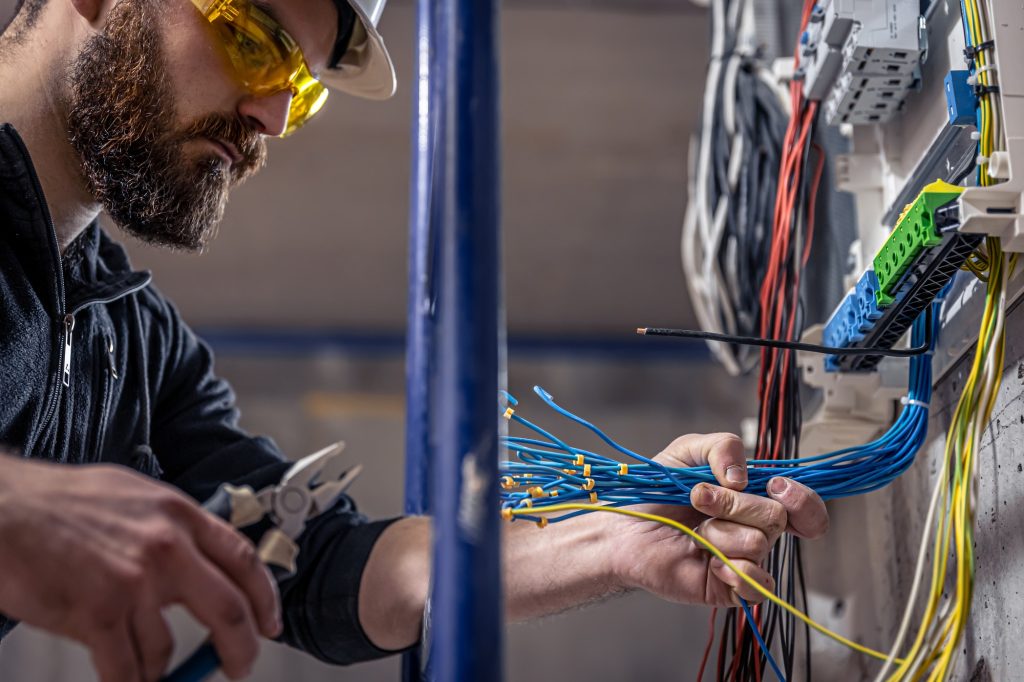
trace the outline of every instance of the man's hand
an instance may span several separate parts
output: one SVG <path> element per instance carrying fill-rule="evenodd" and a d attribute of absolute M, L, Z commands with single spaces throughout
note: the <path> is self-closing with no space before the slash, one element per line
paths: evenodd
<path fill-rule="evenodd" d="M 783 531 L 788 531 L 803 538 L 816 538 L 827 532 L 828 516 L 823 501 L 810 489 L 790 479 L 774 478 L 768 483 L 770 498 L 741 493 L 747 483 L 747 469 L 741 441 L 731 434 L 692 434 L 677 439 L 654 459 L 670 467 L 710 466 L 720 486 L 700 484 L 691 493 L 692 508 L 663 505 L 637 506 L 639 510 L 671 518 L 691 527 L 715 545 L 743 571 L 770 590 L 775 588 L 772 577 L 759 566 Z M 764 598 L 737 575 L 686 535 L 670 527 L 639 519 L 607 515 L 616 537 L 612 572 L 625 587 L 643 589 L 671 601 L 722 606 L 738 606 L 737 595 L 755 604 Z"/>
<path fill-rule="evenodd" d="M 86 645 L 102 682 L 134 682 L 158 680 L 165 670 L 173 649 L 172 637 L 160 609 L 171 604 L 182 604 L 209 630 L 227 676 L 234 679 L 247 675 L 258 652 L 258 636 L 276 637 L 282 628 L 275 584 L 248 540 L 174 489 L 114 465 L 70 467 L 0 456 L 0 613 Z"/>

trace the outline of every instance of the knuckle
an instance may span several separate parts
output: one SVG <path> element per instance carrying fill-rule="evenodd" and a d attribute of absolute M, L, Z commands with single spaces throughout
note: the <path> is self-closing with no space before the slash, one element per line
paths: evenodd
<path fill-rule="evenodd" d="M 159 523 L 148 529 L 143 537 L 143 551 L 145 559 L 150 562 L 161 562 L 167 559 L 177 551 L 181 542 L 181 533 L 173 525 L 166 523 Z"/>
<path fill-rule="evenodd" d="M 172 490 L 167 490 L 159 489 L 155 496 L 154 503 L 160 513 L 168 519 L 176 520 L 181 520 L 187 518 L 193 511 L 194 505 L 181 495 Z"/>
<path fill-rule="evenodd" d="M 111 572 L 108 591 L 119 596 L 119 600 L 123 600 L 126 594 L 135 600 L 142 593 L 146 584 L 146 572 L 143 567 L 137 564 L 132 564 L 114 568 Z"/>
<path fill-rule="evenodd" d="M 249 612 L 242 598 L 238 595 L 230 595 L 223 598 L 216 611 L 217 617 L 221 624 L 231 629 L 236 629 L 245 626 L 250 620 Z"/>
<path fill-rule="evenodd" d="M 743 547 L 744 551 L 747 556 L 760 558 L 768 554 L 769 548 L 768 538 L 761 532 L 754 529 L 749 529 L 745 534 L 743 541 Z"/>
<path fill-rule="evenodd" d="M 261 563 L 255 546 L 249 540 L 242 538 L 237 538 L 236 546 L 233 551 L 234 557 L 240 566 L 247 568 L 257 568 Z"/>
<path fill-rule="evenodd" d="M 89 621 L 93 636 L 98 637 L 107 636 L 119 626 L 123 619 L 123 609 L 117 604 L 108 599 L 106 599 L 97 604 L 91 609 Z"/>
<path fill-rule="evenodd" d="M 783 506 L 777 502 L 773 502 L 768 509 L 765 524 L 765 531 L 771 536 L 779 536 L 785 529 L 787 524 L 788 518 L 787 512 Z"/>
<path fill-rule="evenodd" d="M 740 503 L 739 495 L 734 491 L 723 488 L 719 496 L 720 502 L 720 511 L 722 516 L 732 517 L 737 513 Z"/>

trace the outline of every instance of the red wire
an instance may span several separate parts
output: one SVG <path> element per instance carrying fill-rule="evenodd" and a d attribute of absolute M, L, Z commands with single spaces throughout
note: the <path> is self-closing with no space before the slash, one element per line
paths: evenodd
<path fill-rule="evenodd" d="M 711 610 L 711 614 L 709 626 L 709 636 L 703 654 L 697 676 L 696 682 L 702 682 L 703 677 L 715 636 L 715 624 L 718 610 L 717 607 Z"/>
<path fill-rule="evenodd" d="M 785 267 L 792 237 L 793 217 L 802 180 L 805 176 L 804 153 L 818 106 L 817 102 L 804 102 L 801 81 L 790 81 L 791 116 L 784 136 L 770 238 L 768 261 L 758 294 L 761 311 L 759 327 L 762 337 L 778 339 L 785 329 L 785 338 L 790 341 L 795 329 L 796 315 L 792 313 L 784 324 L 784 311 L 795 311 L 799 299 L 800 273 L 797 267 L 790 277 L 790 268 Z M 776 388 L 776 382 L 788 374 L 792 355 L 790 351 L 762 348 L 760 352 L 760 369 L 758 382 L 759 418 L 757 453 L 760 457 L 780 458 L 783 441 L 782 436 L 787 410 L 787 400 L 770 400 Z M 801 257 L 801 267 L 806 264 L 813 236 L 815 200 L 822 173 L 824 156 L 820 151 L 806 204 L 806 240 Z M 735 681 L 747 623 L 737 618 L 737 631 L 733 658 L 729 673 L 729 679 Z M 801 22 L 801 31 L 807 25 L 816 0 L 804 0 Z M 760 652 L 754 652 L 754 679 L 761 682 L 762 676 Z M 702 676 L 714 634 L 713 630 L 699 671 Z M 798 40 L 794 48 L 794 62 L 798 66 L 800 45 Z M 761 611 L 755 606 L 755 621 L 760 627 Z M 773 439 L 769 426 L 774 423 L 776 431 Z M 723 636 L 719 659 L 724 651 L 725 640 Z"/>

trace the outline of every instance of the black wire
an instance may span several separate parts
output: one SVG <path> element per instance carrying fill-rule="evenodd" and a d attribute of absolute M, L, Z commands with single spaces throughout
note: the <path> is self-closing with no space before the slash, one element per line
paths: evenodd
<path fill-rule="evenodd" d="M 881 356 L 901 358 L 912 358 L 929 352 L 931 345 L 931 324 L 927 328 L 925 342 L 919 346 L 903 349 L 872 347 L 834 347 L 800 342 L 731 335 L 697 330 L 652 327 L 638 328 L 637 333 L 641 335 L 656 336 L 667 336 L 691 339 L 711 340 L 735 344 L 773 348 L 842 356 Z M 931 308 L 927 307 L 926 314 L 931 317 Z"/>

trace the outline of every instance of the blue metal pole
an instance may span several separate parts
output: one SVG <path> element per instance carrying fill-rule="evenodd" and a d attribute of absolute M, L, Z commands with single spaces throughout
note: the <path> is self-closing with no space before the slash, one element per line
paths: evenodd
<path fill-rule="evenodd" d="M 500 569 L 500 535 L 497 486 L 498 466 L 498 422 L 497 395 L 500 366 L 501 314 L 499 240 L 499 144 L 498 137 L 497 0 L 434 0 L 442 8 L 442 36 L 447 45 L 444 129 L 438 151 L 443 153 L 442 171 L 433 177 L 443 185 L 441 220 L 435 368 L 436 398 L 432 403 L 433 432 L 430 499 L 435 522 L 433 580 L 427 666 L 429 679 L 441 681 L 499 681 L 503 676 L 503 626 Z"/>
<path fill-rule="evenodd" d="M 410 193 L 409 240 L 409 290 L 407 308 L 406 362 L 406 432 L 405 513 L 418 515 L 430 513 L 430 467 L 432 459 L 430 417 L 433 390 L 432 380 L 436 294 L 433 273 L 437 248 L 440 199 L 443 184 L 434 178 L 440 132 L 442 128 L 445 80 L 442 60 L 446 54 L 438 34 L 441 25 L 439 6 L 429 0 L 417 0 L 416 79 L 414 92 L 412 134 L 413 161 Z M 402 677 L 405 682 L 417 682 L 423 678 L 422 649 L 415 649 L 403 655 Z"/>

